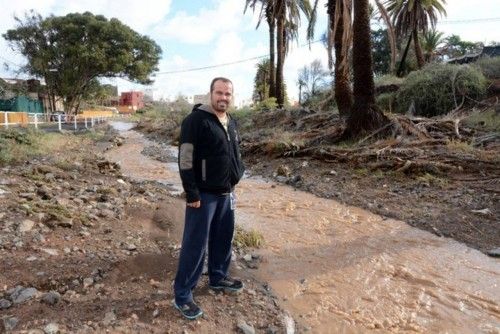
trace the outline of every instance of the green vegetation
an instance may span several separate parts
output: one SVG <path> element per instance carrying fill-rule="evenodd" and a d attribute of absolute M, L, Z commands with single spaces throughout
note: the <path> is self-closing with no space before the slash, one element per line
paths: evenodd
<path fill-rule="evenodd" d="M 421 184 L 428 186 L 437 186 L 442 188 L 446 186 L 449 182 L 444 178 L 443 178 L 433 175 L 429 173 L 426 173 L 416 178 L 416 183 Z"/>
<path fill-rule="evenodd" d="M 469 126 L 477 127 L 487 131 L 495 132 L 500 133 L 500 114 L 493 109 L 495 108 L 491 108 L 487 110 L 482 112 L 475 112 L 471 114 L 465 119 L 464 118 L 463 123 Z"/>
<path fill-rule="evenodd" d="M 498 57 L 484 57 L 480 59 L 476 62 L 476 65 L 478 65 L 485 77 L 489 78 L 490 79 L 500 79 L 500 56 Z"/>
<path fill-rule="evenodd" d="M 248 248 L 260 248 L 264 242 L 264 238 L 261 233 L 255 230 L 245 230 L 238 226 L 237 226 L 235 231 L 235 235 L 233 240 L 233 244 L 237 247 Z"/>
<path fill-rule="evenodd" d="M 43 149 L 42 141 L 47 142 L 51 140 L 54 136 L 44 135 L 48 137 L 45 138 L 43 133 L 31 130 L 25 131 L 17 129 L 9 129 L 5 130 L 0 130 L 0 165 L 3 165 L 11 163 L 18 163 L 27 160 L 32 157 L 43 153 L 44 147 Z"/>
<path fill-rule="evenodd" d="M 486 80 L 483 74 L 475 67 L 467 65 L 434 64 L 426 67 L 421 70 L 410 73 L 398 92 L 397 97 L 397 111 L 404 113 L 412 109 L 414 114 L 429 117 L 445 114 L 462 105 L 469 105 L 473 102 L 483 97 L 486 92 Z"/>
<path fill-rule="evenodd" d="M 376 97 L 376 103 L 379 108 L 383 111 L 393 113 L 395 110 L 395 108 L 396 92 L 392 92 L 390 93 L 385 93 L 381 94 Z"/>

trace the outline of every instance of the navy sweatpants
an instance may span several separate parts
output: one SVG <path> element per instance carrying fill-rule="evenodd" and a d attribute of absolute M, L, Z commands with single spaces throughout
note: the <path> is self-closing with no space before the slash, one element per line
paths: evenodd
<path fill-rule="evenodd" d="M 201 208 L 186 207 L 185 222 L 183 237 L 177 273 L 174 284 L 175 302 L 179 305 L 193 301 L 192 291 L 197 284 L 202 273 L 208 238 L 208 271 L 210 284 L 216 284 L 227 275 L 231 259 L 231 248 L 234 229 L 234 211 L 231 207 L 231 194 L 218 195 L 207 193 L 200 193 L 201 201 Z"/>

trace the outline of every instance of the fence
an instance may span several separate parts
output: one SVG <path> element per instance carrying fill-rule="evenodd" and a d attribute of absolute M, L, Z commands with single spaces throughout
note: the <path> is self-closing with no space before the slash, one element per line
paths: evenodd
<path fill-rule="evenodd" d="M 116 116 L 115 114 L 106 114 L 92 113 L 89 115 L 68 115 L 60 113 L 50 114 L 31 113 L 21 112 L 0 112 L 0 123 L 4 128 L 8 128 L 12 126 L 20 126 L 24 127 L 33 126 L 37 129 L 41 128 L 51 130 L 56 130 L 60 131 L 65 130 L 72 130 L 87 129 L 105 121 L 110 118 Z"/>

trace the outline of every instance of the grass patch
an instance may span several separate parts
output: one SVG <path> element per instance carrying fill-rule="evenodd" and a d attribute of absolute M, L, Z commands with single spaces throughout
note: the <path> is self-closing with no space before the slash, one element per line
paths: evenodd
<path fill-rule="evenodd" d="M 12 163 L 17 163 L 28 160 L 32 157 L 43 153 L 43 146 L 42 142 L 43 134 L 37 131 L 21 129 L 14 129 L 0 130 L 0 165 L 4 165 Z"/>
<path fill-rule="evenodd" d="M 97 129 L 92 129 L 89 131 L 87 131 L 81 135 L 82 137 L 94 142 L 102 141 L 105 139 L 106 135 L 106 131 L 101 129 L 95 130 Z"/>
<path fill-rule="evenodd" d="M 480 128 L 487 131 L 496 132 L 500 132 L 500 114 L 492 108 L 485 111 L 472 113 L 472 114 L 463 120 L 464 125 Z"/>
<path fill-rule="evenodd" d="M 452 139 L 454 140 L 449 141 L 447 145 L 448 149 L 454 151 L 467 152 L 471 152 L 475 149 L 474 148 L 471 143 L 470 143 L 463 141 Z"/>
<path fill-rule="evenodd" d="M 264 239 L 261 233 L 253 229 L 248 231 L 241 228 L 241 227 L 237 226 L 236 228 L 235 235 L 233 240 L 233 244 L 237 247 L 246 248 L 259 248 L 263 245 Z"/>
<path fill-rule="evenodd" d="M 422 184 L 429 186 L 436 186 L 441 188 L 445 187 L 448 183 L 448 180 L 445 179 L 431 174 L 430 173 L 426 173 L 416 178 L 417 183 Z"/>

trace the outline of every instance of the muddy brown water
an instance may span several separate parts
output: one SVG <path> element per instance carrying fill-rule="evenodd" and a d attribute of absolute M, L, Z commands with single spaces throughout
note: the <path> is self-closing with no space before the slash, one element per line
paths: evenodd
<path fill-rule="evenodd" d="M 265 238 L 265 246 L 257 252 L 263 256 L 264 261 L 255 273 L 257 279 L 267 282 L 280 299 L 282 305 L 303 328 L 308 328 L 310 333 L 363 333 L 368 331 L 410 333 L 500 333 L 500 261 L 448 238 L 441 238 L 410 226 L 403 222 L 379 216 L 358 208 L 345 205 L 285 186 L 255 178 L 246 178 L 237 187 L 237 223 L 245 228 L 259 230 Z M 107 152 L 107 158 L 120 164 L 125 175 L 140 180 L 155 180 L 180 188 L 180 180 L 174 167 L 151 159 L 140 153 L 144 147 L 151 144 L 142 135 L 134 131 L 122 131 L 121 135 L 125 138 L 124 144 Z"/>

